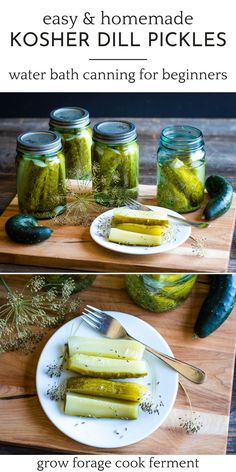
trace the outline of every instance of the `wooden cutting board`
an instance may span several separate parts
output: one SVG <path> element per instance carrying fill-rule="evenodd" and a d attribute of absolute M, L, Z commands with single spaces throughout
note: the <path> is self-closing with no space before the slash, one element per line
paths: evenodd
<path fill-rule="evenodd" d="M 24 355 L 19 352 L 0 354 L 0 441 L 6 443 L 46 448 L 53 452 L 57 451 L 89 454 L 102 453 L 149 454 L 224 454 L 226 449 L 234 364 L 236 329 L 236 309 L 218 330 L 206 339 L 192 340 L 193 327 L 200 306 L 208 290 L 208 276 L 200 276 L 191 295 L 178 309 L 167 313 L 157 314 L 141 309 L 131 301 L 124 288 L 124 276 L 112 275 L 100 275 L 89 289 L 80 294 L 84 304 L 96 299 L 96 305 L 102 309 L 121 311 L 135 315 L 149 323 L 160 332 L 171 346 L 175 356 L 200 367 L 206 371 L 207 379 L 203 385 L 195 385 L 183 379 L 183 383 L 188 392 L 197 415 L 200 414 L 204 426 L 198 434 L 186 434 L 180 426 L 179 418 L 189 412 L 186 399 L 180 387 L 173 410 L 160 428 L 144 440 L 131 446 L 113 450 L 99 449 L 88 447 L 69 439 L 52 425 L 40 407 L 35 390 L 35 371 L 40 352 L 46 341 L 46 337 L 33 354 Z M 6 278 L 12 286 L 19 287 L 28 276 L 8 275 Z M 1 288 L 0 298 L 6 295 Z"/>
<path fill-rule="evenodd" d="M 236 208 L 236 195 L 230 209 L 226 214 L 211 223 L 210 227 L 204 230 L 192 229 L 191 237 L 181 246 L 171 251 L 162 254 L 138 256 L 115 253 L 98 245 L 91 239 L 88 227 L 78 226 L 53 226 L 54 232 L 50 239 L 37 245 L 22 245 L 12 242 L 7 236 L 4 229 L 5 223 L 10 216 L 18 213 L 17 197 L 14 198 L 0 218 L 0 263 L 6 263 L 21 264 L 51 268 L 62 268 L 87 271 L 102 272 L 159 272 L 163 271 L 200 272 L 223 272 L 227 271 L 235 222 Z M 155 204 L 156 187 L 140 185 L 140 201 L 149 204 Z M 202 209 L 185 216 L 191 220 L 201 220 Z M 41 224 L 49 224 L 47 220 Z M 207 197 L 202 208 L 206 205 Z"/>

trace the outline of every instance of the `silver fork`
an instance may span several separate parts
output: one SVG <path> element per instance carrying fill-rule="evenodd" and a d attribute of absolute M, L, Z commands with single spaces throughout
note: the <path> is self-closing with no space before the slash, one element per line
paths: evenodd
<path fill-rule="evenodd" d="M 82 318 L 89 326 L 97 331 L 102 335 L 109 338 L 116 339 L 123 339 L 121 338 L 132 339 L 137 341 L 139 340 L 129 335 L 121 323 L 110 315 L 103 311 L 94 307 L 87 305 L 82 313 Z M 171 357 L 158 351 L 157 351 L 146 345 L 145 346 L 146 350 L 150 352 L 168 365 L 175 370 L 180 374 L 189 380 L 195 383 L 200 384 L 204 382 L 205 377 L 205 373 L 200 369 L 194 366 L 187 363 Z"/>
<path fill-rule="evenodd" d="M 185 225 L 190 225 L 197 228 L 204 229 L 202 228 L 207 228 L 209 225 L 209 223 L 205 222 L 197 222 L 183 219 L 172 215 L 167 213 L 167 216 Z M 137 201 L 132 199 L 133 198 L 127 198 L 125 202 L 126 206 L 127 206 L 132 209 L 139 210 L 150 211 L 154 211 L 151 209 L 147 206 L 142 204 Z"/>

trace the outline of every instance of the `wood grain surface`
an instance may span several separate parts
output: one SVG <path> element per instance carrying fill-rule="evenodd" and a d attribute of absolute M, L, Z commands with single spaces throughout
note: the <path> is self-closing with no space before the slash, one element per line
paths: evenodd
<path fill-rule="evenodd" d="M 224 454 L 226 450 L 233 376 L 236 330 L 236 310 L 218 330 L 206 339 L 192 340 L 193 326 L 200 306 L 208 290 L 208 276 L 200 276 L 191 296 L 178 308 L 172 312 L 157 314 L 141 309 L 132 302 L 124 288 L 124 276 L 112 275 L 99 275 L 93 286 L 80 294 L 84 304 L 96 299 L 96 305 L 102 309 L 117 310 L 136 315 L 157 329 L 170 345 L 177 357 L 203 368 L 208 375 L 204 385 L 198 386 L 182 380 L 190 396 L 195 411 L 200 414 L 203 422 L 203 429 L 197 434 L 193 435 L 185 433 L 180 426 L 178 419 L 189 411 L 186 399 L 181 389 L 179 389 L 177 399 L 172 411 L 162 426 L 146 439 L 132 446 L 111 450 L 109 452 L 131 454 Z M 51 424 L 40 407 L 35 390 L 35 371 L 39 355 L 48 335 L 33 353 L 26 355 L 19 352 L 0 354 L 0 441 L 7 444 L 45 448 L 52 453 L 56 451 L 92 454 L 97 453 L 108 453 L 106 449 L 89 448 L 66 437 Z M 11 285 L 19 288 L 28 277 L 24 275 L 5 275 Z M 0 297 L 4 296 L 1 288 Z"/>
<path fill-rule="evenodd" d="M 155 184 L 156 180 L 156 159 L 157 141 L 159 137 L 161 129 L 168 125 L 184 123 L 198 127 L 202 130 L 206 144 L 207 154 L 207 162 L 206 175 L 218 173 L 223 175 L 228 178 L 236 190 L 235 152 L 236 138 L 236 119 L 166 119 L 152 118 L 148 119 L 136 118 L 135 119 L 129 118 L 135 122 L 137 127 L 140 145 L 140 184 Z M 0 213 L 7 206 L 15 194 L 15 176 L 14 163 L 15 155 L 16 137 L 19 133 L 28 130 L 48 128 L 48 119 L 37 119 L 0 119 L 0 138 L 1 142 L 0 153 L 0 184 L 1 188 L 0 199 Z M 31 272 L 35 270 L 31 265 L 18 265 L 17 260 L 10 263 L 0 263 L 0 270 L 3 272 Z M 235 233 L 230 256 L 229 271 L 236 272 L 236 231 Z M 38 265 L 37 271 L 55 271 L 60 270 L 55 267 L 51 269 L 42 265 Z M 77 270 L 71 267 L 70 271 Z"/>
<path fill-rule="evenodd" d="M 50 221 L 50 226 L 53 230 L 52 236 L 45 242 L 35 245 L 26 245 L 18 244 L 10 240 L 5 232 L 5 224 L 8 218 L 19 212 L 17 197 L 13 199 L 0 218 L 0 262 L 24 264 L 35 266 L 43 266 L 51 268 L 72 269 L 97 272 L 174 272 L 226 272 L 228 268 L 233 233 L 235 224 L 236 206 L 236 195 L 230 209 L 221 217 L 213 221 L 207 229 L 201 230 L 192 227 L 191 237 L 182 245 L 166 253 L 138 256 L 117 253 L 104 248 L 93 241 L 90 235 L 89 227 L 79 226 L 57 226 Z M 145 204 L 156 204 L 156 187 L 140 185 L 139 190 L 139 200 Z M 201 221 L 202 211 L 207 201 L 207 196 L 200 210 L 186 215 L 186 219 Z M 48 221 L 41 220 L 40 224 L 47 225 Z"/>

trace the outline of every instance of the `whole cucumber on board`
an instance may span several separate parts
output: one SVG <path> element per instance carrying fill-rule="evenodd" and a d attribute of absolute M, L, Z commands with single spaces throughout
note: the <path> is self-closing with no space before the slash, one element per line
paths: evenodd
<path fill-rule="evenodd" d="M 5 225 L 5 230 L 7 234 L 13 241 L 24 244 L 35 244 L 44 241 L 50 237 L 53 231 L 49 227 L 39 226 L 37 220 L 31 215 L 27 215 L 21 214 L 19 215 L 14 215 L 8 219 Z"/>
<path fill-rule="evenodd" d="M 205 183 L 206 189 L 210 197 L 209 201 L 205 208 L 203 213 L 207 221 L 208 220 L 213 220 L 222 215 L 230 208 L 232 202 L 233 196 L 233 188 L 231 184 L 224 177 L 217 175 L 213 175 L 208 177 Z"/>
<path fill-rule="evenodd" d="M 202 304 L 194 329 L 194 333 L 196 337 L 205 338 L 216 330 L 228 317 L 234 308 L 236 301 L 236 274 L 228 274 L 226 275 L 213 275 L 211 276 L 210 290 L 208 295 Z"/>

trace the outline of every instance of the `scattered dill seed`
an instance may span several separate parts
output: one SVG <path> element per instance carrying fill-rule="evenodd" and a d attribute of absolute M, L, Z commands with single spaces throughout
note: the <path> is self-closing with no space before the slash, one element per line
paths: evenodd
<path fill-rule="evenodd" d="M 190 410 L 189 414 L 185 414 L 184 416 L 179 418 L 180 423 L 180 427 L 182 427 L 185 432 L 189 434 L 191 433 L 193 434 L 199 432 L 202 427 L 203 427 L 203 423 L 201 419 L 201 416 L 196 414 L 197 413 L 193 412 L 192 405 L 189 395 L 184 385 L 179 380 L 179 385 L 180 385 L 187 399 L 189 406 Z"/>
<path fill-rule="evenodd" d="M 49 400 L 58 401 L 63 400 L 65 399 L 66 391 L 66 382 L 62 382 L 64 383 L 60 384 L 61 385 L 55 384 L 48 389 L 46 393 L 46 395 L 51 399 Z"/>

